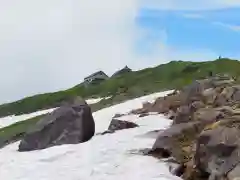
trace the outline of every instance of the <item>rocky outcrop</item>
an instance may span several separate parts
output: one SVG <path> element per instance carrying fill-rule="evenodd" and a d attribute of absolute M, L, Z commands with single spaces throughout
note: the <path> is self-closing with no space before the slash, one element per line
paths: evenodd
<path fill-rule="evenodd" d="M 210 179 L 219 179 L 224 177 L 239 164 L 240 160 L 240 149 L 238 148 L 240 144 L 240 132 L 238 128 L 232 127 L 227 127 L 221 126 L 214 129 L 207 130 L 201 133 L 199 138 L 197 140 L 197 146 L 195 156 L 195 164 L 197 168 L 204 172 L 209 173 Z"/>
<path fill-rule="evenodd" d="M 19 151 L 27 151 L 43 149 L 54 146 L 58 145 L 67 144 L 74 144 L 86 142 L 92 138 L 95 132 L 95 126 L 93 116 L 90 108 L 85 101 L 80 98 L 76 98 L 73 102 L 67 104 L 57 109 L 48 115 L 39 120 L 26 134 L 20 143 L 19 147 Z"/>
<path fill-rule="evenodd" d="M 201 80 L 197 80 L 188 86 L 165 97 L 158 98 L 155 102 L 146 104 L 141 108 L 133 112 L 138 114 L 153 112 L 163 113 L 169 117 L 173 122 L 171 127 L 158 134 L 155 142 L 151 150 L 147 153 L 159 158 L 172 156 L 179 165 L 175 170 L 171 170 L 174 174 L 178 175 L 187 180 L 201 179 L 204 180 L 220 180 L 227 179 L 232 180 L 240 177 L 239 168 L 240 170 L 240 86 L 229 76 L 215 76 Z"/>

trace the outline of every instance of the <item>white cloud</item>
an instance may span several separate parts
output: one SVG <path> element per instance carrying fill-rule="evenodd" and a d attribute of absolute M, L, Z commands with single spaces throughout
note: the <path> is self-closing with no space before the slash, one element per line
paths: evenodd
<path fill-rule="evenodd" d="M 191 3 L 191 1 L 167 0 L 155 1 L 153 0 L 141 2 L 141 0 L 103 0 L 99 1 L 87 0 L 76 1 L 74 0 L 43 0 L 39 1 L 25 0 L 16 0 L 6 1 L 0 0 L 0 65 L 1 69 L 0 76 L 1 87 L 0 92 L 0 102 L 10 101 L 34 94 L 62 89 L 70 87 L 82 81 L 85 76 L 97 70 L 103 70 L 110 74 L 127 64 L 133 69 L 137 69 L 162 63 L 167 61 L 174 57 L 176 53 L 167 44 L 167 33 L 163 33 L 162 38 L 154 44 L 150 55 L 144 56 L 138 56 L 134 50 L 134 46 L 137 39 L 147 33 L 152 33 L 143 30 L 136 26 L 135 21 L 138 11 L 140 7 L 150 7 L 154 6 L 160 9 L 191 9 L 195 6 L 204 7 L 204 3 Z M 190 52 L 181 54 L 185 57 L 193 58 L 196 54 Z M 221 5 L 215 0 L 217 6 L 230 5 L 229 1 Z M 209 1 L 203 0 L 202 2 L 209 4 Z"/>
<path fill-rule="evenodd" d="M 221 27 L 227 28 L 233 31 L 240 32 L 240 26 L 236 25 L 229 24 L 221 22 L 213 22 L 214 25 L 223 26 Z"/>
<path fill-rule="evenodd" d="M 10 1 L 0 1 L 0 64 L 1 68 L 0 77 L 1 84 L 0 97 L 0 102 L 14 100 L 28 95 L 70 87 L 82 81 L 83 77 L 94 71 L 102 69 L 111 74 L 112 72 L 128 63 L 130 67 L 136 65 L 131 49 L 137 32 L 134 22 L 136 15 L 138 6 L 136 1 L 110 0 L 103 0 L 99 1 L 87 0 L 76 1 L 72 0 L 43 0 L 39 1 L 23 0 L 14 0 Z"/>

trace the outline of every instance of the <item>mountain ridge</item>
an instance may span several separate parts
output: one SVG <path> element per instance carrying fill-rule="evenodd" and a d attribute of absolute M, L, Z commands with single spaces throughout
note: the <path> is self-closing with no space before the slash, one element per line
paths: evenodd
<path fill-rule="evenodd" d="M 49 93 L 39 94 L 15 101 L 16 102 L 7 103 L 0 105 L 0 117 L 12 115 L 19 115 L 60 106 L 73 97 L 80 96 L 84 98 L 104 97 L 111 96 L 111 98 L 107 100 L 103 100 L 103 104 L 112 103 L 116 98 L 119 99 L 124 100 L 133 98 L 163 90 L 180 88 L 192 82 L 193 79 L 198 79 L 204 77 L 210 73 L 208 72 L 219 73 L 226 73 L 238 78 L 240 75 L 240 61 L 226 58 L 222 58 L 217 60 L 200 62 L 180 61 L 174 61 L 151 68 L 146 68 L 138 71 L 134 71 L 115 77 L 109 79 L 99 84 L 95 84 L 85 87 L 83 83 L 81 83 L 69 89 Z"/>

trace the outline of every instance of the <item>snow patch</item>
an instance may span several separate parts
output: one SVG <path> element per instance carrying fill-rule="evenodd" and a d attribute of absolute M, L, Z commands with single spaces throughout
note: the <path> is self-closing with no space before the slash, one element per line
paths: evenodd
<path fill-rule="evenodd" d="M 17 122 L 19 122 L 25 120 L 41 115 L 49 113 L 55 110 L 57 108 L 53 108 L 51 109 L 43 110 L 28 114 L 26 114 L 15 116 L 15 115 L 3 117 L 4 118 L 0 118 L 0 128 L 2 128 L 8 126 Z"/>
<path fill-rule="evenodd" d="M 106 117 L 113 116 L 115 115 L 111 113 L 116 111 L 113 110 L 119 109 L 124 110 L 125 114 L 126 113 L 131 110 L 134 109 L 140 108 L 144 102 L 154 102 L 155 99 L 159 97 L 164 96 L 168 94 L 173 92 L 173 90 L 169 90 L 169 91 L 155 93 L 150 95 L 145 96 L 132 100 L 129 101 L 132 103 L 128 104 L 130 103 L 124 104 L 126 103 L 116 105 L 111 107 L 112 111 L 108 111 L 107 113 L 109 115 Z M 45 114 L 50 113 L 56 109 L 58 108 L 51 108 L 53 109 L 41 110 L 33 113 L 15 116 L 15 115 L 3 117 L 4 118 L 0 118 L 0 128 L 2 128 L 13 124 L 17 122 L 23 121 L 37 116 Z M 110 95 L 109 97 L 99 98 L 93 99 L 89 99 L 85 101 L 89 104 L 94 104 L 99 102 L 104 99 L 108 99 L 112 97 Z M 101 113 L 105 113 L 105 111 L 101 111 Z M 123 108 L 126 104 L 127 106 Z"/>
<path fill-rule="evenodd" d="M 56 109 L 58 108 L 53 108 L 51 109 L 42 110 L 32 113 L 26 114 L 15 116 L 15 115 L 3 117 L 4 118 L 0 118 L 0 128 L 2 128 L 8 126 L 17 122 L 23 121 L 37 116 L 45 114 L 50 113 Z M 104 97 L 106 98 L 89 99 L 85 101 L 89 104 L 94 104 L 99 102 L 103 99 L 108 99 L 111 97 Z"/>
<path fill-rule="evenodd" d="M 152 115 L 140 118 L 134 115 L 130 115 L 122 117 L 120 119 L 134 121 L 141 127 L 118 131 L 113 134 L 100 135 L 96 135 L 88 142 L 76 145 L 65 145 L 53 147 L 48 149 L 29 152 L 17 152 L 19 142 L 10 145 L 0 150 L 0 171 L 1 179 L 8 180 L 51 180 L 55 179 L 60 180 L 122 180 L 127 179 L 150 180 L 170 180 L 181 179 L 170 174 L 167 164 L 152 157 L 146 156 L 134 155 L 128 152 L 134 149 L 149 148 L 152 146 L 155 140 L 151 138 L 140 138 L 139 136 L 155 129 L 164 129 L 170 126 L 171 121 L 166 118 L 162 115 Z M 96 125 L 96 133 L 105 131 L 109 125 L 114 114 L 119 113 L 124 113 L 141 106 L 143 102 L 157 96 L 155 95 L 151 95 L 128 101 L 127 102 L 103 109 L 93 113 Z M 162 93 L 164 96 L 166 93 Z"/>
<path fill-rule="evenodd" d="M 89 104 L 94 104 L 100 102 L 102 100 L 106 100 L 112 97 L 110 96 L 108 97 L 101 98 L 89 99 L 85 101 Z"/>

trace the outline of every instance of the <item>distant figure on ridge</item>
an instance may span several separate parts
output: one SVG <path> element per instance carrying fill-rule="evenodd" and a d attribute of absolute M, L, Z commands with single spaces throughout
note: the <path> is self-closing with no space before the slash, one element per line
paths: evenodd
<path fill-rule="evenodd" d="M 213 72 L 211 71 L 209 71 L 209 77 L 213 77 Z"/>

